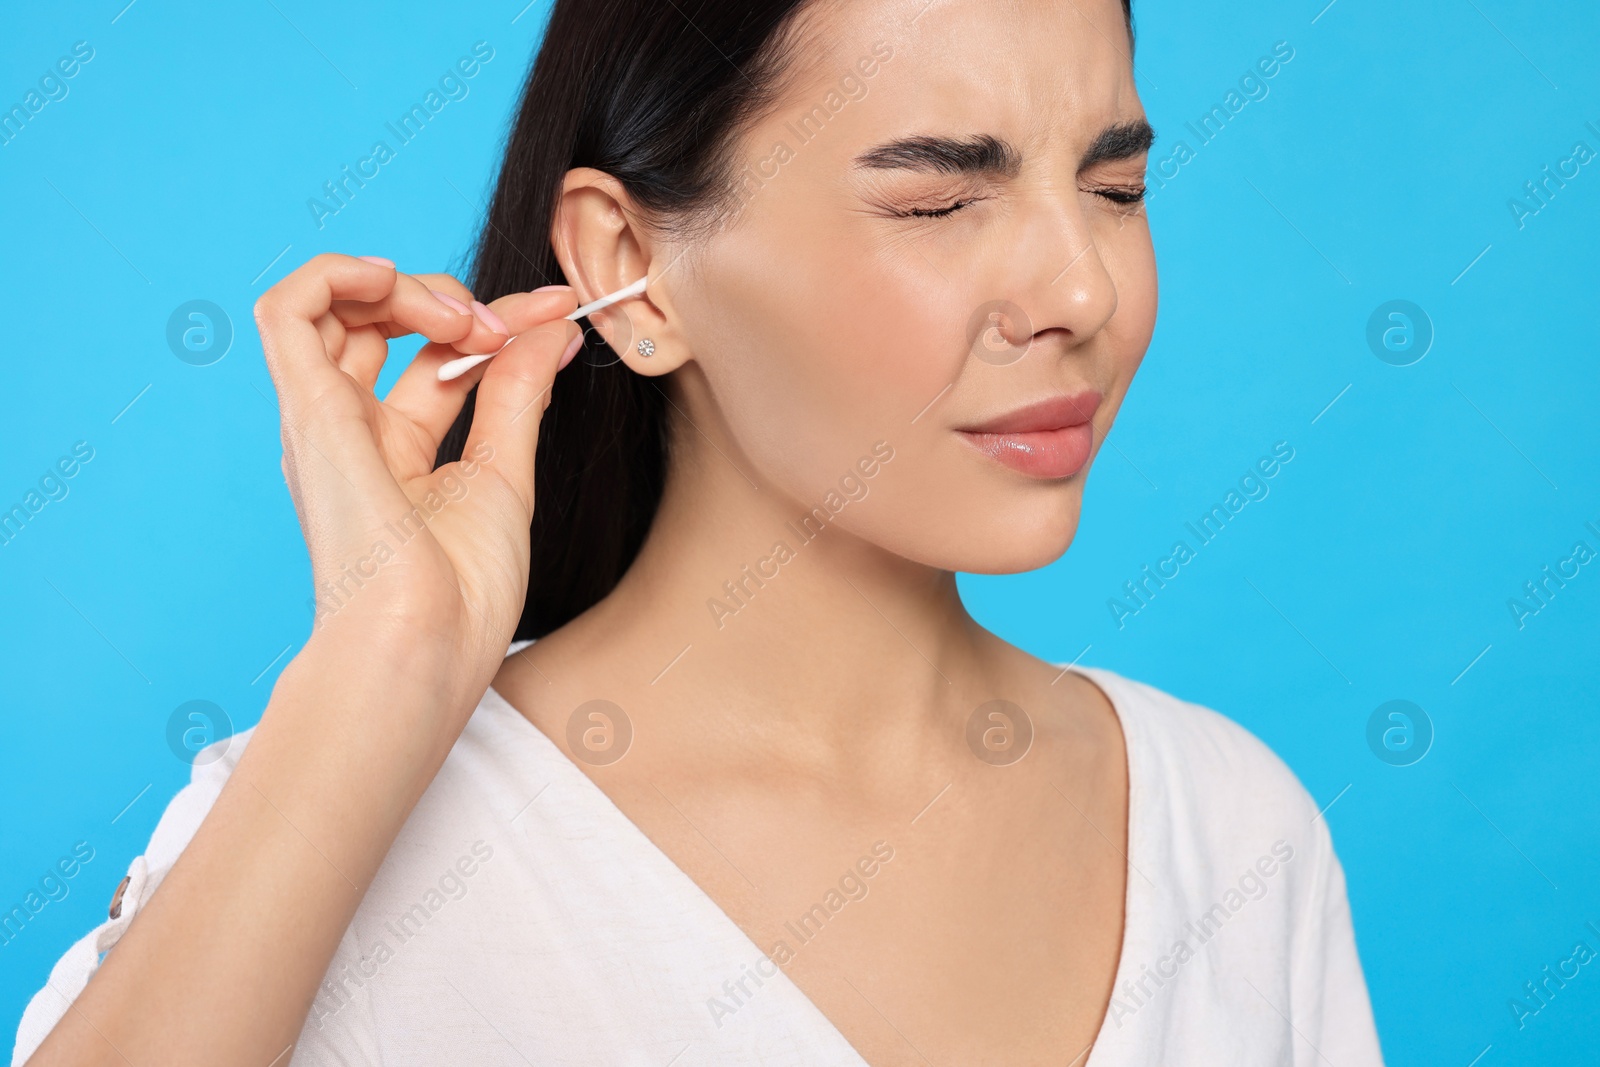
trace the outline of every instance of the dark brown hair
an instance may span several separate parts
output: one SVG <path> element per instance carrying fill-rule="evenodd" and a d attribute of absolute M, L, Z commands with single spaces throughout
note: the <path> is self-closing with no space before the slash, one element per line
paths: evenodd
<path fill-rule="evenodd" d="M 618 178 L 651 224 L 683 228 L 719 210 L 731 189 L 730 157 L 740 135 L 778 93 L 794 57 L 793 29 L 805 0 L 557 0 L 526 84 L 473 262 L 469 285 L 481 301 L 566 281 L 549 239 L 562 181 L 570 168 L 593 167 Z M 635 558 L 660 503 L 666 476 L 667 399 L 659 381 L 629 372 L 592 330 L 586 330 L 584 348 L 558 378 L 539 435 L 529 588 L 515 639 L 541 638 L 608 595 Z M 475 405 L 475 391 L 438 449 L 438 465 L 460 459 Z M 1131 40 L 1131 0 L 1123 0 Z"/>

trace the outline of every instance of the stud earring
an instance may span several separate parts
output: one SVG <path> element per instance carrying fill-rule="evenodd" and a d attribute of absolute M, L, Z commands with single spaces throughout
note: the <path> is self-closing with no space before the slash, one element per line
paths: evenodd
<path fill-rule="evenodd" d="M 638 342 L 637 349 L 640 355 L 647 358 L 653 356 L 656 348 L 655 343 L 650 339 L 646 338 Z"/>

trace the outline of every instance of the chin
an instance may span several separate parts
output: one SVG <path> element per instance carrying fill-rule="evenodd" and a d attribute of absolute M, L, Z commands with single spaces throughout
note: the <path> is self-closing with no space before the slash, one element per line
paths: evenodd
<path fill-rule="evenodd" d="M 1020 494 L 1015 488 L 981 503 L 956 493 L 924 529 L 938 535 L 902 547 L 900 555 L 931 567 L 975 574 L 1018 574 L 1040 569 L 1056 561 L 1068 550 L 1078 531 L 1082 500 L 1082 475 L 1052 485 L 1036 484 Z"/>
<path fill-rule="evenodd" d="M 968 563 L 954 569 L 979 574 L 1013 574 L 1034 571 L 1054 563 L 1068 550 L 1077 533 L 1079 512 L 1077 493 L 1069 515 L 1052 515 L 1044 519 L 1034 516 L 1019 516 L 1014 520 L 1003 524 L 987 536 L 993 538 L 990 547 Z M 1027 525 L 1032 519 L 1037 525 Z"/>

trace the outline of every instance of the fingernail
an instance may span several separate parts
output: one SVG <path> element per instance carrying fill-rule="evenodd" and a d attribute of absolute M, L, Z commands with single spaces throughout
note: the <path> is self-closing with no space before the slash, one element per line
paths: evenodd
<path fill-rule="evenodd" d="M 558 365 L 558 372 L 566 367 L 576 355 L 583 345 L 584 338 L 581 330 L 569 344 Z"/>
<path fill-rule="evenodd" d="M 472 311 L 469 307 L 450 295 L 444 293 L 436 290 L 429 290 L 440 302 L 462 314 L 472 315 Z"/>
<path fill-rule="evenodd" d="M 492 330 L 500 334 L 509 336 L 509 329 L 501 319 L 487 306 L 482 302 L 474 300 L 471 307 L 481 322 Z"/>
<path fill-rule="evenodd" d="M 360 260 L 382 266 L 391 268 L 395 267 L 394 261 L 383 257 L 375 256 L 359 256 Z"/>
<path fill-rule="evenodd" d="M 548 285 L 532 290 L 533 293 L 560 291 L 573 292 L 573 287 L 566 285 Z"/>

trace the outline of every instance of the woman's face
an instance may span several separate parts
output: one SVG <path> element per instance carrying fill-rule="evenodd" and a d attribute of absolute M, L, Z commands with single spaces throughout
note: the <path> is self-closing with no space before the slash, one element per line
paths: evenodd
<path fill-rule="evenodd" d="M 832 521 L 896 554 L 943 569 L 995 573 L 1034 569 L 1060 556 L 1076 532 L 1085 478 L 1151 338 L 1157 303 L 1156 270 L 1147 219 L 1139 204 L 1150 137 L 1133 79 L 1124 15 L 1117 0 L 876 0 L 813 4 L 802 17 L 798 73 L 776 108 L 740 141 L 738 218 L 694 249 L 691 267 L 670 287 L 671 308 L 716 410 L 709 412 L 767 483 L 793 498 L 797 518 L 832 492 L 852 500 Z"/>

